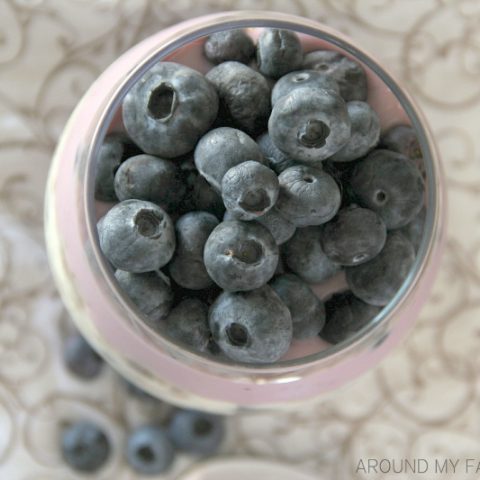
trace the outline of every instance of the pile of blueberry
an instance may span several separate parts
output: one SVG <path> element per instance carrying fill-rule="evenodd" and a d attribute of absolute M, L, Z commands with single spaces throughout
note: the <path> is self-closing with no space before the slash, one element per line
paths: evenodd
<path fill-rule="evenodd" d="M 133 429 L 127 436 L 125 450 L 126 461 L 134 471 L 142 475 L 155 475 L 167 471 L 173 464 L 177 450 L 183 452 L 199 456 L 207 456 L 215 454 L 221 445 L 225 432 L 225 428 L 222 417 L 194 410 L 174 409 L 166 420 L 152 422 Z M 103 467 L 110 458 L 112 448 L 110 438 L 101 426 L 94 422 L 82 419 L 65 425 L 61 433 L 61 454 L 66 463 L 77 472 L 94 473 Z M 98 377 L 103 367 L 103 361 L 84 339 L 81 335 L 75 334 L 66 339 L 63 354 L 65 365 L 74 376 L 82 380 L 92 380 Z M 145 401 L 160 402 L 128 382 L 128 395 L 134 395 Z"/>
<path fill-rule="evenodd" d="M 331 344 L 343 341 L 369 322 L 392 299 L 410 272 L 421 237 L 425 215 L 421 151 L 413 129 L 405 125 L 395 126 L 381 136 L 378 114 L 367 103 L 367 77 L 361 65 L 336 51 L 322 50 L 304 53 L 298 36 L 289 30 L 263 29 L 256 43 L 243 30 L 228 30 L 210 35 L 203 48 L 212 67 L 205 76 L 184 65 L 162 61 L 149 70 L 126 95 L 122 108 L 125 132 L 107 135 L 97 161 L 96 200 L 117 202 L 98 223 L 99 243 L 104 254 L 114 268 L 119 285 L 144 314 L 145 322 L 158 332 L 194 350 L 227 361 L 270 364 L 284 357 L 294 339 L 300 340 L 320 336 Z M 343 270 L 349 289 L 321 302 L 308 285 L 322 283 Z"/>

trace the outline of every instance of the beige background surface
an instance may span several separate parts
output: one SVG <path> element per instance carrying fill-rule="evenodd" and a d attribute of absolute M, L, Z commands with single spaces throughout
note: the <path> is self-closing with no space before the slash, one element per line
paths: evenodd
<path fill-rule="evenodd" d="M 374 371 L 315 406 L 289 414 L 248 414 L 231 419 L 226 453 L 281 459 L 317 473 L 319 478 L 331 479 L 426 478 L 415 474 L 365 475 L 354 473 L 360 459 L 461 459 L 455 475 L 428 473 L 428 478 L 479 478 L 474 469 L 466 474 L 465 458 L 480 460 L 480 135 L 480 2 L 476 0 L 203 0 L 154 1 L 150 0 L 0 0 L 0 478 L 12 480 L 70 480 L 76 478 L 61 462 L 56 447 L 57 428 L 63 420 L 79 417 L 96 418 L 114 438 L 114 456 L 100 478 L 125 480 L 136 478 L 124 464 L 121 453 L 128 427 L 160 413 L 158 405 L 145 405 L 126 395 L 115 374 L 107 369 L 94 383 L 84 383 L 69 376 L 60 362 L 59 345 L 69 326 L 49 274 L 42 237 L 42 212 L 43 190 L 52 151 L 68 115 L 89 84 L 119 54 L 148 34 L 188 17 L 214 11 L 248 8 L 281 10 L 317 19 L 346 33 L 383 61 L 409 88 L 423 108 L 435 134 L 446 170 L 449 200 L 448 244 L 440 275 L 412 336 Z M 185 456 L 176 463 L 175 472 L 180 471 L 193 460 Z"/>

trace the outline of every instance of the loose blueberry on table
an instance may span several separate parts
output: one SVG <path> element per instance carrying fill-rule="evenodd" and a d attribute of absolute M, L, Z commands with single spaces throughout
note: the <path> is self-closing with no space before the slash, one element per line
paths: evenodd
<path fill-rule="evenodd" d="M 194 410 L 178 410 L 173 416 L 168 427 L 168 431 L 169 437 L 176 448 L 185 452 L 204 456 L 211 455 L 217 452 L 223 440 L 225 432 L 224 422 L 222 417 Z"/>
<path fill-rule="evenodd" d="M 175 456 L 175 450 L 164 428 L 154 425 L 145 425 L 137 428 L 128 436 L 126 450 L 126 459 L 131 468 L 142 475 L 156 475 L 166 471 L 170 467 L 174 460 Z"/>
<path fill-rule="evenodd" d="M 61 453 L 63 458 L 68 465 L 75 470 L 86 473 L 92 473 L 97 471 L 105 464 L 109 457 L 111 448 L 109 439 L 100 427 L 90 422 L 84 421 L 78 421 L 64 428 L 61 439 Z"/>
<path fill-rule="evenodd" d="M 367 76 L 362 64 L 339 52 L 328 49 L 304 52 L 298 35 L 291 30 L 264 28 L 255 43 L 244 29 L 231 29 L 211 34 L 202 45 L 209 70 L 204 75 L 184 65 L 160 61 L 135 84 L 123 101 L 123 121 L 126 133 L 108 134 L 97 158 L 96 200 L 117 202 L 98 223 L 100 247 L 115 271 L 116 280 L 155 331 L 202 355 L 238 363 L 272 364 L 285 358 L 292 342 L 319 336 L 330 343 L 339 343 L 351 337 L 373 318 L 392 299 L 409 276 L 423 232 L 426 212 L 423 158 L 413 127 L 398 124 L 382 134 L 379 117 L 369 102 Z M 183 413 L 171 423 L 170 438 L 183 449 L 208 451 L 217 431 L 215 421 L 197 439 L 194 425 L 207 421 L 197 413 Z M 146 457 L 132 451 L 132 462 L 140 472 L 164 467 L 170 456 L 156 456 L 154 445 L 148 447 Z M 350 290 L 319 301 L 314 287 L 345 276 Z M 146 444 L 163 435 L 150 429 L 142 435 Z"/>
<path fill-rule="evenodd" d="M 104 363 L 102 358 L 97 353 L 80 334 L 76 333 L 66 338 L 63 347 L 63 357 L 65 365 L 69 371 L 77 377 L 86 380 L 94 379 L 100 374 Z"/>

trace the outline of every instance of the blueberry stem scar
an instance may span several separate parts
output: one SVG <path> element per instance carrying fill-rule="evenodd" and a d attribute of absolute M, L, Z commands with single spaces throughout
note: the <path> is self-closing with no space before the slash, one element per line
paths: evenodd
<path fill-rule="evenodd" d="M 177 105 L 177 96 L 174 88 L 169 83 L 162 83 L 152 91 L 150 97 L 148 104 L 148 111 L 151 117 L 157 120 L 165 122 L 171 118 Z"/>
<path fill-rule="evenodd" d="M 319 120 L 313 119 L 308 121 L 299 128 L 297 135 L 297 140 L 303 145 L 308 148 L 320 148 L 325 145 L 327 139 L 330 133 L 330 128 L 323 122 Z"/>

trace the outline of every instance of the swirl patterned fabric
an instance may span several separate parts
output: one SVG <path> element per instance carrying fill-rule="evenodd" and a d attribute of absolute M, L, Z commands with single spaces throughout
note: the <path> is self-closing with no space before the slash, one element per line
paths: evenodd
<path fill-rule="evenodd" d="M 73 107 L 96 76 L 123 51 L 158 29 L 196 15 L 231 9 L 277 10 L 310 17 L 345 32 L 386 64 L 406 85 L 420 103 L 434 131 L 446 172 L 449 199 L 448 242 L 439 278 L 411 336 L 377 368 L 346 387 L 294 413 L 244 413 L 230 419 L 229 437 L 223 452 L 284 460 L 317 473 L 318 478 L 346 480 L 355 478 L 393 478 L 355 473 L 359 458 L 477 458 L 480 447 L 480 227 L 480 3 L 476 0 L 174 0 L 0 0 L 0 435 L 0 478 L 12 480 L 67 480 L 78 478 L 64 465 L 58 453 L 57 436 L 62 423 L 81 416 L 95 419 L 108 430 L 113 441 L 114 457 L 99 478 L 124 480 L 136 478 L 125 464 L 122 453 L 128 427 L 160 414 L 157 406 L 148 407 L 118 392 L 125 388 L 114 373 L 107 369 L 91 385 L 72 378 L 62 365 L 59 346 L 72 327 L 55 290 L 47 265 L 42 232 L 42 200 L 47 171 L 55 144 Z M 194 460 L 184 456 L 166 478 L 171 478 Z M 414 474 L 398 474 L 394 478 L 418 478 Z M 464 474 L 455 478 L 477 478 L 474 469 L 471 476 Z"/>

